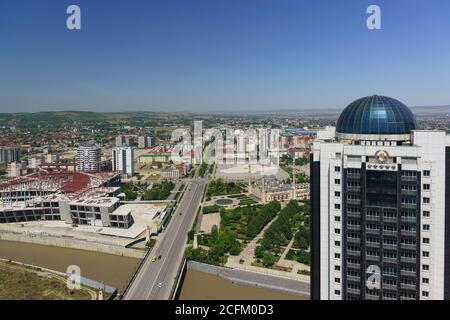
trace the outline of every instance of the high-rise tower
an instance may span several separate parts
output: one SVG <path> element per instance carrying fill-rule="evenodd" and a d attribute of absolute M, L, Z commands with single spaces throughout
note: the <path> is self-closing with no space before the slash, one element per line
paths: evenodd
<path fill-rule="evenodd" d="M 372 96 L 359 99 L 349 105 L 340 116 L 335 129 L 320 132 L 314 144 L 311 159 L 311 218 L 312 250 L 311 299 L 450 299 L 450 137 L 443 131 L 430 131 L 418 130 L 414 115 L 405 105 L 394 99 L 381 96 Z"/>

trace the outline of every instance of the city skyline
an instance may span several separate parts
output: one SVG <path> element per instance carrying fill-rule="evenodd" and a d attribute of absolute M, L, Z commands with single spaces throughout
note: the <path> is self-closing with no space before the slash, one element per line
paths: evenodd
<path fill-rule="evenodd" d="M 450 3 L 434 0 L 434 7 L 415 1 L 377 1 L 382 13 L 382 30 L 368 30 L 366 25 L 368 1 L 347 1 L 345 6 L 329 1 L 316 3 L 301 1 L 235 1 L 219 2 L 199 1 L 136 1 L 133 7 L 120 0 L 111 4 L 105 1 L 75 1 L 81 8 L 81 30 L 67 30 L 66 25 L 68 1 L 15 2 L 4 0 L 0 2 L 0 33 L 5 50 L 0 51 L 0 59 L 5 62 L 0 78 L 0 112 L 77 111 L 117 112 L 130 111 L 206 112 L 239 111 L 248 112 L 281 110 L 342 109 L 357 96 L 384 95 L 397 97 L 409 106 L 446 106 L 450 104 L 448 93 L 450 66 L 447 58 L 450 52 L 450 45 L 444 40 L 450 24 L 446 18 Z"/>

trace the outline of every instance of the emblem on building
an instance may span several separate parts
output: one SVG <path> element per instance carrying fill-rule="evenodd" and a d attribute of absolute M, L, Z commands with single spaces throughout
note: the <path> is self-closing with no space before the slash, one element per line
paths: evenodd
<path fill-rule="evenodd" d="M 385 163 L 388 157 L 388 153 L 385 151 L 380 150 L 375 153 L 375 156 L 378 162 L 381 163 Z"/>

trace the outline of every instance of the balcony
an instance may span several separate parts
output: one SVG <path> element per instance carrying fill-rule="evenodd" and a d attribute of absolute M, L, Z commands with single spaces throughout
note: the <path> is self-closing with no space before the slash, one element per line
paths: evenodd
<path fill-rule="evenodd" d="M 347 175 L 347 179 L 359 179 L 357 180 L 361 179 L 361 174 L 359 173 L 348 173 Z"/>
<path fill-rule="evenodd" d="M 398 220 L 397 217 L 392 217 L 384 216 L 383 218 L 383 222 L 392 223 L 397 223 Z"/>
<path fill-rule="evenodd" d="M 380 246 L 380 242 L 373 242 L 367 241 L 366 244 L 367 247 L 375 248 L 379 248 Z"/>
<path fill-rule="evenodd" d="M 369 221 L 380 221 L 380 216 L 376 216 L 366 215 L 366 220 Z"/>
<path fill-rule="evenodd" d="M 357 256 L 359 257 L 361 255 L 361 251 L 359 250 L 347 250 L 347 254 L 351 256 Z"/>
<path fill-rule="evenodd" d="M 359 225 L 347 225 L 347 230 L 354 231 L 359 231 L 361 230 L 361 226 Z"/>
<path fill-rule="evenodd" d="M 383 235 L 388 236 L 397 236 L 397 231 L 389 230 L 383 230 Z"/>
<path fill-rule="evenodd" d="M 403 176 L 402 174 L 401 179 L 401 180 L 406 181 L 417 181 L 417 176 Z"/>
<path fill-rule="evenodd" d="M 360 238 L 354 238 L 352 237 L 350 238 L 351 237 L 347 238 L 347 242 L 350 243 L 356 244 L 360 244 L 361 240 Z"/>
<path fill-rule="evenodd" d="M 418 274 L 414 271 L 410 271 L 402 270 L 400 272 L 401 276 L 414 277 L 418 276 L 416 275 Z"/>
<path fill-rule="evenodd" d="M 360 193 L 361 191 L 361 187 L 359 186 L 347 186 L 347 190 L 350 192 L 355 192 Z"/>
<path fill-rule="evenodd" d="M 397 244 L 383 244 L 383 247 L 384 249 L 397 250 Z"/>
<path fill-rule="evenodd" d="M 417 245 L 415 244 L 406 244 L 402 243 L 401 246 L 402 249 L 411 250 L 415 250 L 417 249 Z"/>
<path fill-rule="evenodd" d="M 371 255 L 366 255 L 366 260 L 368 261 L 377 262 L 381 259 L 380 258 L 379 256 Z"/>
<path fill-rule="evenodd" d="M 417 204 L 415 203 L 401 203 L 401 207 L 403 208 L 410 209 L 415 209 L 417 208 Z"/>
<path fill-rule="evenodd" d="M 353 269 L 357 269 L 359 270 L 361 266 L 359 263 L 347 263 L 347 267 Z"/>
<path fill-rule="evenodd" d="M 383 262 L 388 263 L 397 263 L 398 259 L 397 258 L 389 257 L 383 257 Z"/>
<path fill-rule="evenodd" d="M 360 293 L 360 289 L 351 288 L 347 288 L 347 292 L 350 294 L 359 295 Z"/>
<path fill-rule="evenodd" d="M 383 289 L 390 290 L 397 290 L 397 285 L 395 284 L 391 284 L 383 283 L 382 286 Z"/>
<path fill-rule="evenodd" d="M 417 218 L 415 217 L 406 217 L 402 216 L 401 218 L 401 222 L 414 223 L 418 222 L 417 221 Z"/>
<path fill-rule="evenodd" d="M 361 200 L 359 199 L 347 199 L 347 204 L 354 205 L 359 205 L 361 204 Z"/>
<path fill-rule="evenodd" d="M 361 278 L 358 276 L 349 276 L 348 274 L 347 279 L 348 281 L 359 282 L 361 281 Z"/>
<path fill-rule="evenodd" d="M 410 190 L 402 189 L 401 192 L 401 194 L 406 195 L 417 195 L 417 190 Z"/>
<path fill-rule="evenodd" d="M 354 218 L 361 218 L 361 213 L 359 212 L 347 212 L 347 217 Z"/>
<path fill-rule="evenodd" d="M 400 285 L 401 289 L 410 290 L 416 290 L 416 285 L 414 284 L 405 283 L 401 283 Z"/>
<path fill-rule="evenodd" d="M 380 229 L 374 229 L 366 228 L 365 232 L 367 233 L 365 234 L 379 235 L 380 233 Z"/>
<path fill-rule="evenodd" d="M 415 238 L 416 234 L 416 231 L 414 230 L 401 230 L 401 232 L 400 232 L 402 236 L 414 236 Z"/>
<path fill-rule="evenodd" d="M 406 263 L 410 263 L 415 264 L 416 262 L 416 258 L 408 257 L 402 257 L 401 256 L 400 261 Z"/>

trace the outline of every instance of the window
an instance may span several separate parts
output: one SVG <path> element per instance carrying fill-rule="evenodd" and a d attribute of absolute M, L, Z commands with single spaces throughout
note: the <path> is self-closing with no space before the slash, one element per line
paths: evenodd
<path fill-rule="evenodd" d="M 429 284 L 429 278 L 422 278 L 422 283 L 427 284 Z"/>
<path fill-rule="evenodd" d="M 425 204 L 429 204 L 430 202 L 430 198 L 426 197 L 423 198 L 423 203 Z"/>
<path fill-rule="evenodd" d="M 340 244 L 340 241 L 336 241 L 334 242 L 335 246 L 338 246 L 339 248 Z"/>
<path fill-rule="evenodd" d="M 340 253 L 335 253 L 335 255 L 334 255 L 336 259 L 340 259 Z"/>
<path fill-rule="evenodd" d="M 335 234 L 340 234 L 340 229 L 337 228 L 333 231 L 335 231 Z"/>
<path fill-rule="evenodd" d="M 425 297 L 429 297 L 429 292 L 427 291 L 422 291 L 422 296 Z"/>
<path fill-rule="evenodd" d="M 430 184 L 423 184 L 423 189 L 426 190 L 430 190 Z"/>
<path fill-rule="evenodd" d="M 427 271 L 429 271 L 429 265 L 424 264 L 423 266 L 422 264 L 422 270 Z"/>
<path fill-rule="evenodd" d="M 423 211 L 423 217 L 430 217 L 430 212 L 428 211 Z"/>
<path fill-rule="evenodd" d="M 341 170 L 342 169 L 338 166 L 335 166 L 334 168 L 335 172 L 340 172 Z"/>
<path fill-rule="evenodd" d="M 425 231 L 429 231 L 430 229 L 430 225 L 426 224 L 423 224 L 423 230 Z"/>
<path fill-rule="evenodd" d="M 340 204 L 335 204 L 335 209 L 340 209 Z"/>
<path fill-rule="evenodd" d="M 338 283 L 340 283 L 340 278 L 335 278 L 335 282 Z"/>
<path fill-rule="evenodd" d="M 334 293 L 335 291 L 335 295 L 340 295 L 340 290 L 335 290 Z"/>
<path fill-rule="evenodd" d="M 430 175 L 430 171 L 428 170 L 424 170 L 423 173 L 424 178 L 425 177 L 429 177 Z"/>
<path fill-rule="evenodd" d="M 336 265 L 335 264 L 335 269 L 334 267 L 335 271 L 340 271 L 340 266 Z"/>
<path fill-rule="evenodd" d="M 423 251 L 422 256 L 425 257 L 429 257 L 430 255 L 428 251 Z"/>
<path fill-rule="evenodd" d="M 335 183 L 336 185 L 340 185 L 340 179 L 335 179 Z"/>
<path fill-rule="evenodd" d="M 340 217 L 339 216 L 335 216 L 334 218 L 335 222 L 340 222 Z"/>
<path fill-rule="evenodd" d="M 338 191 L 335 192 L 335 197 L 340 197 L 340 192 Z"/>
<path fill-rule="evenodd" d="M 430 239 L 428 238 L 423 238 L 423 243 L 425 244 L 429 244 L 430 243 Z"/>

